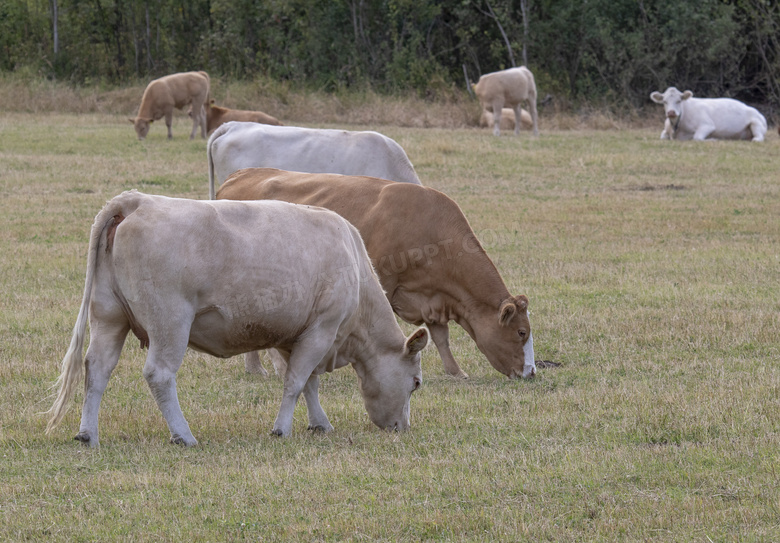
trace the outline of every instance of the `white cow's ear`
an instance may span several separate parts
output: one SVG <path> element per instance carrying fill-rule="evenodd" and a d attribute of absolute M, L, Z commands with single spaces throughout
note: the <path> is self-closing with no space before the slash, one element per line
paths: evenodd
<path fill-rule="evenodd" d="M 682 100 L 686 100 L 692 97 L 693 96 L 693 92 L 689 90 L 686 90 L 682 95 Z"/>
<path fill-rule="evenodd" d="M 416 354 L 421 351 L 427 346 L 429 338 L 428 330 L 426 328 L 422 327 L 413 332 L 406 340 L 405 345 L 405 354 L 411 356 Z"/>
<path fill-rule="evenodd" d="M 663 103 L 663 96 L 660 92 L 656 91 L 656 92 L 651 93 L 650 97 L 654 102 L 659 103 Z"/>

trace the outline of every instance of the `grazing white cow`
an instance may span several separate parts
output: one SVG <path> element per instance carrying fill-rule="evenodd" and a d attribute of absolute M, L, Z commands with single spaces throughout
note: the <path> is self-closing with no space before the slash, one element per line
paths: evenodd
<path fill-rule="evenodd" d="M 651 93 L 650 98 L 655 102 L 664 106 L 666 115 L 666 123 L 660 139 L 696 140 L 701 141 L 708 139 L 729 139 L 763 141 L 767 128 L 767 121 L 759 111 L 737 100 L 726 98 L 694 98 L 691 90 L 681 92 L 674 87 L 669 87 L 664 93 L 656 92 Z"/>
<path fill-rule="evenodd" d="M 531 116 L 534 136 L 538 136 L 537 93 L 533 73 L 524 66 L 509 69 L 482 75 L 476 85 L 472 85 L 473 89 L 483 108 L 493 113 L 494 117 L 494 132 L 496 136 L 500 135 L 500 121 L 502 117 L 501 113 L 505 106 L 513 109 L 515 113 L 515 119 L 522 119 L 521 105 L 524 101 L 528 103 L 528 110 Z M 519 135 L 520 123 L 515 123 L 515 135 Z"/>
<path fill-rule="evenodd" d="M 188 346 L 218 357 L 229 357 L 255 349 L 278 348 L 287 362 L 282 401 L 272 434 L 290 434 L 294 408 L 300 393 L 305 394 L 310 428 L 326 431 L 333 429 L 318 400 L 318 375 L 350 363 L 356 372 L 368 415 L 379 428 L 408 429 L 410 396 L 421 384 L 420 354 L 429 337 L 422 327 L 405 339 L 375 274 L 358 231 L 333 211 L 279 202 L 199 201 L 153 196 L 130 190 L 109 201 L 96 217 L 90 236 L 85 289 L 70 346 L 63 360 L 58 395 L 51 409 L 47 434 L 62 420 L 85 366 L 85 390 L 80 429 L 76 439 L 94 447 L 98 445 L 98 412 L 102 396 L 130 330 L 149 349 L 143 374 L 168 425 L 172 441 L 190 446 L 197 444 L 184 417 L 177 398 L 176 375 Z M 91 334 L 85 362 L 81 360 L 88 312 Z"/>
<path fill-rule="evenodd" d="M 215 199 L 215 180 L 222 184 L 232 172 L 249 167 L 267 167 L 311 173 L 332 173 L 348 175 L 366 175 L 394 181 L 421 184 L 419 179 L 407 155 L 398 143 L 388 137 L 373 131 L 349 131 L 329 129 L 313 129 L 290 126 L 274 126 L 240 122 L 228 122 L 217 128 L 208 140 L 209 198 Z"/>

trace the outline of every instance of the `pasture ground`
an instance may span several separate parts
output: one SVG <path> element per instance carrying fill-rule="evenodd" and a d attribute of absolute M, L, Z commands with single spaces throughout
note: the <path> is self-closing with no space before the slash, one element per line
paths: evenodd
<path fill-rule="evenodd" d="M 336 430 L 328 435 L 307 433 L 305 407 L 299 404 L 291 438 L 269 437 L 281 395 L 281 379 L 244 374 L 242 359 L 221 360 L 189 351 L 178 375 L 179 398 L 199 445 L 189 449 L 169 444 L 167 429 L 141 374 L 145 354 L 131 336 L 103 399 L 100 450 L 87 450 L 72 440 L 79 427 L 81 393 L 59 429 L 46 437 L 44 417 L 82 297 L 88 235 L 92 220 L 106 200 L 127 189 L 199 199 L 207 198 L 205 141 L 189 141 L 186 119 L 176 117 L 172 142 L 159 122 L 141 143 L 123 114 L 2 113 L 0 132 L 0 540 L 95 541 L 670 541 L 780 541 L 780 142 L 773 131 L 763 145 L 744 142 L 671 143 L 659 141 L 660 128 L 553 131 L 541 117 L 541 137 L 494 137 L 486 130 L 339 124 L 350 129 L 374 128 L 396 139 L 407 151 L 424 184 L 444 191 L 461 205 L 513 293 L 530 296 L 537 359 L 558 362 L 531 381 L 509 381 L 493 370 L 460 327 L 451 324 L 453 350 L 470 379 L 464 382 L 445 376 L 433 345 L 423 353 L 424 384 L 412 399 L 412 431 L 402 434 L 382 433 L 365 416 L 353 371 L 345 368 L 322 378 L 320 399 Z"/>

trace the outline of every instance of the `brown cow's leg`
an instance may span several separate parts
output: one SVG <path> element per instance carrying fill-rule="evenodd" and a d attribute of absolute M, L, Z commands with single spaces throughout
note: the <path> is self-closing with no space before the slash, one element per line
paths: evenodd
<path fill-rule="evenodd" d="M 447 324 L 427 323 L 426 324 L 430 332 L 431 338 L 436 346 L 442 360 L 446 373 L 467 380 L 468 376 L 459 366 L 451 352 L 449 345 L 449 333 Z"/>
<path fill-rule="evenodd" d="M 245 353 L 245 371 L 248 373 L 259 374 L 263 376 L 267 376 L 268 374 L 261 362 L 258 351 L 253 351 Z"/>

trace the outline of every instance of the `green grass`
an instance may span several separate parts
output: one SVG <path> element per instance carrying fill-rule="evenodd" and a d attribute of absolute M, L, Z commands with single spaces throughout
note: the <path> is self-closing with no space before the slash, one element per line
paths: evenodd
<path fill-rule="evenodd" d="M 307 433 L 304 405 L 298 406 L 291 438 L 269 437 L 281 396 L 280 378 L 246 375 L 240 358 L 223 361 L 190 351 L 179 373 L 179 398 L 199 445 L 191 450 L 168 444 L 168 431 L 141 375 L 145 352 L 129 339 L 100 409 L 101 449 L 89 451 L 71 440 L 78 430 L 81 394 L 59 429 L 46 437 L 44 411 L 74 324 L 82 293 L 89 228 L 102 203 L 126 189 L 202 199 L 207 197 L 205 141 L 189 141 L 186 118 L 174 120 L 174 141 L 166 141 L 164 124 L 154 125 L 146 142 L 138 142 L 124 115 L 5 114 L 0 119 L 0 490 L 0 540 L 105 541 L 235 541 L 779 541 L 780 530 L 780 144 L 773 134 L 766 143 L 729 142 L 683 143 L 658 141 L 661 126 L 651 129 L 550 131 L 541 120 L 542 137 L 492 137 L 488 131 L 363 125 L 394 137 L 408 152 L 423 182 L 455 198 L 484 242 L 512 293 L 529 295 L 537 358 L 562 364 L 541 370 L 534 381 L 509 381 L 493 370 L 461 328 L 451 325 L 453 352 L 471 378 L 463 382 L 445 376 L 433 345 L 423 353 L 424 385 L 412 400 L 412 431 L 401 435 L 381 432 L 367 420 L 352 370 L 342 369 L 322 379 L 320 399 L 336 430 L 327 436 Z"/>

